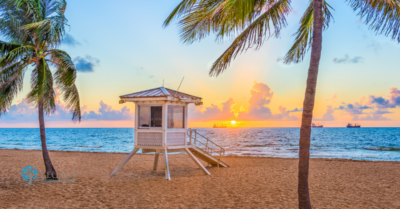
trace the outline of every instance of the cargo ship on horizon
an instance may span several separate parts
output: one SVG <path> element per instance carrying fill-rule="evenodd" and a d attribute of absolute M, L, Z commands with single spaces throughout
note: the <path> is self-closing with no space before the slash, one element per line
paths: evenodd
<path fill-rule="evenodd" d="M 349 128 L 359 128 L 362 127 L 358 124 L 354 124 L 354 125 L 350 123 L 348 123 L 346 127 Z"/>
<path fill-rule="evenodd" d="M 312 126 L 310 127 L 315 128 L 323 128 L 323 125 L 319 124 L 312 123 Z"/>

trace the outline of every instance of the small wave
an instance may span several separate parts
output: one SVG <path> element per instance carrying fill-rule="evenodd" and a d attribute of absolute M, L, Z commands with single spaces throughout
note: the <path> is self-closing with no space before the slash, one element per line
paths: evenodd
<path fill-rule="evenodd" d="M 77 147 L 91 148 L 100 148 L 103 146 L 88 146 L 78 145 Z"/>
<path fill-rule="evenodd" d="M 398 147 L 365 147 L 363 148 L 369 150 L 382 151 L 400 151 L 400 148 Z"/>

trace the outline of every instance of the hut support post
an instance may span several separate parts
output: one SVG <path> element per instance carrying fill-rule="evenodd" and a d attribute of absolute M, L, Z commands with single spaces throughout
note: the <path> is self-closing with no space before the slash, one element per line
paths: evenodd
<path fill-rule="evenodd" d="M 168 180 L 172 179 L 170 177 L 169 165 L 168 160 L 167 148 L 165 148 L 163 153 L 164 157 L 165 171 L 165 175 L 167 180 Z"/>
<path fill-rule="evenodd" d="M 189 143 L 191 146 L 192 142 L 192 134 L 193 132 L 191 128 L 190 130 L 190 143 Z"/>
<path fill-rule="evenodd" d="M 154 162 L 154 166 L 153 170 L 157 170 L 157 168 L 159 157 L 160 150 L 156 150 Z"/>
<path fill-rule="evenodd" d="M 210 175 L 211 175 L 208 171 L 201 163 L 202 162 L 199 162 L 197 158 L 192 154 L 188 148 L 185 148 L 185 151 L 192 159 L 203 171 L 205 174 Z"/>
<path fill-rule="evenodd" d="M 139 150 L 141 148 L 135 148 L 124 160 L 120 163 L 110 175 L 111 176 L 115 175 L 128 161 L 132 158 L 134 154 L 136 154 Z"/>

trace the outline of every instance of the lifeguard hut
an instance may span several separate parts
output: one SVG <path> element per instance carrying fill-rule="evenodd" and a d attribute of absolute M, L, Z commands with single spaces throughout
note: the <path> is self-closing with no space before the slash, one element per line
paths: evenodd
<path fill-rule="evenodd" d="M 120 96 L 120 104 L 127 102 L 131 102 L 135 103 L 135 122 L 134 145 L 134 149 L 115 169 L 110 175 L 115 175 L 141 148 L 143 153 L 155 152 L 154 166 L 153 170 L 157 169 L 159 154 L 163 154 L 165 167 L 165 175 L 167 180 L 170 180 L 170 174 L 168 160 L 168 152 L 186 152 L 189 157 L 203 170 L 205 174 L 210 175 L 209 171 L 202 165 L 198 158 L 213 166 L 224 167 L 229 166 L 220 160 L 220 156 L 224 155 L 225 151 L 223 148 L 197 132 L 195 129 L 188 129 L 187 125 L 188 113 L 188 104 L 193 103 L 196 105 L 202 105 L 202 98 L 177 91 L 168 88 L 160 87 L 152 89 L 129 94 Z"/>

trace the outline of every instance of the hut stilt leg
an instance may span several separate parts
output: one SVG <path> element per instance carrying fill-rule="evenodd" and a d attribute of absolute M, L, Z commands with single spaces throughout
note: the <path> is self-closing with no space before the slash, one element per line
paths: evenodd
<path fill-rule="evenodd" d="M 159 157 L 160 150 L 156 150 L 154 162 L 154 166 L 153 170 L 157 170 L 157 168 Z"/>
<path fill-rule="evenodd" d="M 120 163 L 110 175 L 111 176 L 115 175 L 129 160 L 133 157 L 133 155 L 137 153 L 140 149 L 141 148 L 135 148 L 124 160 Z"/>
<path fill-rule="evenodd" d="M 164 149 L 163 155 L 164 155 L 165 172 L 165 173 L 167 181 L 168 180 L 172 179 L 170 177 L 169 165 L 168 160 L 168 158 L 167 149 Z"/>
<path fill-rule="evenodd" d="M 199 162 L 197 158 L 192 154 L 188 148 L 185 148 L 185 151 L 192 159 L 203 171 L 205 174 L 210 175 L 211 175 L 208 171 L 201 163 L 202 162 Z"/>

